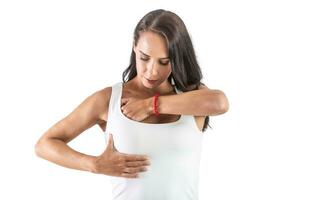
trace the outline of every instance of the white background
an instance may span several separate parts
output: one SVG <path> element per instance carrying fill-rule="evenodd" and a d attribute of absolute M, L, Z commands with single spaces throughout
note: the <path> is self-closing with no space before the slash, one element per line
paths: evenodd
<path fill-rule="evenodd" d="M 148 12 L 158 8 L 162 8 L 173 11 L 183 19 L 190 33 L 204 77 L 202 81 L 210 88 L 222 90 L 228 97 L 230 104 L 230 109 L 226 114 L 210 117 L 212 129 L 205 132 L 200 173 L 199 200 L 227 200 L 242 199 L 247 200 L 318 199 L 318 159 L 317 96 L 318 38 L 318 8 L 313 1 L 288 1 L 278 0 L 256 1 L 191 1 L 117 1 L 111 4 L 105 1 L 72 1 L 68 0 L 44 1 L 36 0 L 25 1 L 5 0 L 0 2 L 0 89 L 1 93 L 0 116 L 0 146 L 1 150 L 0 181 L 1 186 L 0 199 L 78 199 L 111 199 L 111 187 L 107 176 L 94 174 L 88 172 L 68 169 L 39 158 L 34 154 L 34 145 L 39 137 L 53 124 L 68 114 L 88 96 L 98 90 L 120 81 L 123 70 L 128 66 L 132 43 L 133 31 L 138 21 Z M 71 147 L 86 154 L 95 155 L 101 154 L 105 147 L 104 134 L 98 126 L 94 126 L 69 143 Z"/>

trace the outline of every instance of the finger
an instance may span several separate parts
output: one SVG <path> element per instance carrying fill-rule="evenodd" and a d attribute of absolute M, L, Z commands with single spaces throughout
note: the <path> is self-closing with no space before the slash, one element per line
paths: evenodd
<path fill-rule="evenodd" d="M 123 173 L 120 174 L 121 177 L 130 178 L 139 178 L 139 175 L 137 174 L 131 174 L 123 172 Z"/>
<path fill-rule="evenodd" d="M 125 110 L 123 105 L 121 108 L 122 113 L 126 114 L 125 113 Z"/>
<path fill-rule="evenodd" d="M 124 112 L 127 112 L 127 109 L 124 107 L 127 105 L 122 105 L 121 108 L 122 113 L 127 114 Z"/>
<path fill-rule="evenodd" d="M 136 174 L 135 173 L 147 171 L 147 168 L 145 167 L 126 167 L 124 170 L 124 172 L 132 174 Z"/>
<path fill-rule="evenodd" d="M 134 167 L 145 166 L 149 166 L 151 164 L 149 160 L 145 160 L 147 161 L 132 161 L 126 162 L 125 166 L 126 165 L 128 167 Z"/>
<path fill-rule="evenodd" d="M 125 105 L 128 101 L 128 99 L 124 98 L 121 100 L 121 105 Z"/>
<path fill-rule="evenodd" d="M 149 157 L 147 155 L 143 155 L 127 154 L 123 154 L 124 157 L 126 162 L 131 161 L 145 161 L 149 160 Z"/>

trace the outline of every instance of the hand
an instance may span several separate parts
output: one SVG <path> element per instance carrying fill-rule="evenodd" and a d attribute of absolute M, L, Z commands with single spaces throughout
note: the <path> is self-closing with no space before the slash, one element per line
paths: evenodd
<path fill-rule="evenodd" d="M 146 155 L 142 155 L 126 154 L 118 152 L 114 145 L 113 138 L 112 134 L 110 134 L 107 148 L 101 155 L 96 158 L 93 173 L 109 175 L 110 176 L 115 176 L 129 178 L 137 178 L 139 172 L 143 172 L 147 170 L 146 166 L 150 166 L 150 161 Z"/>
<path fill-rule="evenodd" d="M 131 119 L 135 120 L 136 121 L 141 121 L 143 120 L 152 114 L 152 98 L 140 99 L 131 97 L 129 98 L 123 98 L 121 101 L 121 109 L 124 115 Z"/>

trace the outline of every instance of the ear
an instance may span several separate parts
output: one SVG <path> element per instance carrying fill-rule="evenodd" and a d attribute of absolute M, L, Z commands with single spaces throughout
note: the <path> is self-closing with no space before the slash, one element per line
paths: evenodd
<path fill-rule="evenodd" d="M 135 53 L 136 55 L 136 46 L 134 45 L 134 41 L 133 44 L 133 50 Z"/>

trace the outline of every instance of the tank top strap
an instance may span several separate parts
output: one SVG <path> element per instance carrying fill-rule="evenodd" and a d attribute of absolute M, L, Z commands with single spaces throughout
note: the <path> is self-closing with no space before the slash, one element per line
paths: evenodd
<path fill-rule="evenodd" d="M 108 111 L 107 122 L 108 122 L 106 128 L 104 136 L 105 136 L 106 146 L 108 145 L 109 134 L 111 133 L 108 131 L 113 129 L 113 123 L 109 123 L 109 122 L 116 121 L 118 116 L 117 116 L 118 114 L 117 113 L 118 101 L 120 101 L 121 85 L 119 84 L 123 84 L 121 82 L 117 82 L 111 86 L 112 88 L 111 95 L 109 101 Z"/>
<path fill-rule="evenodd" d="M 119 82 L 114 84 L 110 87 L 112 87 L 111 96 L 109 101 L 108 118 L 108 119 L 114 117 L 112 116 L 116 113 L 116 109 L 118 106 L 118 102 L 120 102 L 121 86 L 121 84 L 123 83 Z"/>

